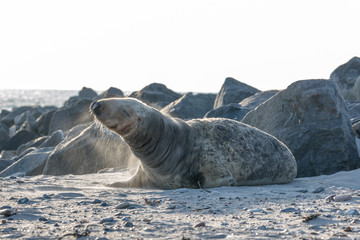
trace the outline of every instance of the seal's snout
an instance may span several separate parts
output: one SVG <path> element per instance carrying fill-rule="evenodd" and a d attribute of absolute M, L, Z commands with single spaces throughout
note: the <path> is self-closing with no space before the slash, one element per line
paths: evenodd
<path fill-rule="evenodd" d="M 91 111 L 96 115 L 98 115 L 96 116 L 100 115 L 101 105 L 102 104 L 96 101 L 94 102 L 92 102 L 90 106 Z"/>

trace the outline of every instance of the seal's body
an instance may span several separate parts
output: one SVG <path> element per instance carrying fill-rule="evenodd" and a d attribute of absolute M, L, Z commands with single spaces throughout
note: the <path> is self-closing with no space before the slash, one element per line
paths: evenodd
<path fill-rule="evenodd" d="M 99 100 L 91 105 L 91 110 L 99 121 L 111 130 L 119 134 L 130 147 L 135 156 L 139 158 L 141 163 L 136 173 L 129 181 L 115 183 L 110 186 L 119 187 L 144 187 L 170 189 L 184 187 L 197 188 L 201 187 L 205 188 L 223 186 L 256 185 L 288 183 L 296 177 L 296 162 L 292 154 L 285 145 L 272 136 L 255 128 L 233 120 L 225 119 L 198 119 L 185 122 L 181 120 L 164 115 L 157 110 L 135 99 L 129 98 Z"/>

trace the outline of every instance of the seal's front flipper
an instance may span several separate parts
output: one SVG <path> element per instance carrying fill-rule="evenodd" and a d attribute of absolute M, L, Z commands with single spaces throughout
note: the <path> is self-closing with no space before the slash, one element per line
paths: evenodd
<path fill-rule="evenodd" d="M 109 187 L 126 188 L 158 188 L 158 186 L 151 181 L 146 175 L 141 167 L 142 166 L 139 166 L 136 172 L 132 177 L 132 178 L 127 181 L 117 182 L 107 185 L 105 186 Z"/>

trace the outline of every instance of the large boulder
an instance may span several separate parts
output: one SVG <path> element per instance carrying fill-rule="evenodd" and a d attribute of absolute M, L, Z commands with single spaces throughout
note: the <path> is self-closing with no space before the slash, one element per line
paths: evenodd
<path fill-rule="evenodd" d="M 62 130 L 58 130 L 54 132 L 49 136 L 43 136 L 30 141 L 18 147 L 16 152 L 18 156 L 19 155 L 20 155 L 25 151 L 30 148 L 39 148 L 54 147 L 60 143 L 64 138 L 64 134 Z"/>
<path fill-rule="evenodd" d="M 118 97 L 116 98 L 124 97 L 124 93 L 119 89 L 118 88 L 110 87 L 110 88 L 100 94 L 97 99 L 106 98 L 114 98 Z"/>
<path fill-rule="evenodd" d="M 0 123 L 0 145 L 10 139 L 9 132 L 9 127 L 2 123 Z"/>
<path fill-rule="evenodd" d="M 285 90 L 274 96 L 248 113 L 242 121 L 243 122 L 260 129 L 274 136 L 287 145 L 294 155 L 297 161 L 298 167 L 298 177 L 314 176 L 324 174 L 331 174 L 339 171 L 355 169 L 360 167 L 360 160 L 358 156 L 355 141 L 355 135 L 350 122 L 350 118 L 343 98 L 334 82 L 325 80 L 306 80 L 296 82 L 292 84 Z"/>
<path fill-rule="evenodd" d="M 0 172 L 7 168 L 8 167 L 12 164 L 13 164 L 13 161 L 9 160 L 4 160 L 0 159 Z"/>
<path fill-rule="evenodd" d="M 83 87 L 79 92 L 78 96 L 83 99 L 95 99 L 98 95 L 93 89 L 85 87 Z"/>
<path fill-rule="evenodd" d="M 39 135 L 47 135 L 49 134 L 49 130 L 50 122 L 53 116 L 57 109 L 53 109 L 53 110 L 47 112 L 43 114 L 39 117 L 36 120 L 36 127 L 38 131 Z"/>
<path fill-rule="evenodd" d="M 2 171 L 0 173 L 0 177 L 5 177 L 13 174 L 19 172 L 23 172 L 27 175 L 36 170 L 39 166 L 43 165 L 46 160 L 54 149 L 54 147 L 50 147 L 48 148 L 36 149 L 27 154 L 12 164 Z"/>
<path fill-rule="evenodd" d="M 258 92 L 259 92 L 259 90 L 246 84 L 236 80 L 233 78 L 226 78 L 218 94 L 217 95 L 215 100 L 213 109 L 232 103 L 238 103 L 244 99 Z"/>
<path fill-rule="evenodd" d="M 27 106 L 22 106 L 24 107 L 20 107 L 13 109 L 14 110 L 4 116 L 1 120 L 1 122 L 9 127 L 11 127 L 14 123 L 16 117 L 24 112 L 28 111 L 33 109 L 33 107 Z"/>
<path fill-rule="evenodd" d="M 241 121 L 244 117 L 250 110 L 250 109 L 244 107 L 239 104 L 235 103 L 230 104 L 226 105 L 225 105 L 210 111 L 206 113 L 204 117 L 207 118 L 225 118 Z"/>
<path fill-rule="evenodd" d="M 214 94 L 199 94 L 187 93 L 177 100 L 171 103 L 162 109 L 161 112 L 168 114 L 174 117 L 180 118 L 186 120 L 197 118 L 202 118 L 208 111 L 212 109 L 213 105 L 216 95 Z"/>
<path fill-rule="evenodd" d="M 279 92 L 279 90 L 271 90 L 267 91 L 259 92 L 241 101 L 239 104 L 240 105 L 245 108 L 252 109 L 256 108 L 256 107 L 264 102 Z"/>
<path fill-rule="evenodd" d="M 155 83 L 153 83 L 143 88 L 142 90 L 131 93 L 129 96 L 130 97 L 136 98 L 148 104 L 161 109 L 162 108 L 181 97 L 181 95 L 169 89 L 163 84 Z"/>
<path fill-rule="evenodd" d="M 19 146 L 28 142 L 38 137 L 39 136 L 34 133 L 30 132 L 26 130 L 20 130 L 12 137 L 8 140 L 4 142 L 4 143 L 0 145 L 0 151 L 5 150 L 16 150 Z"/>
<path fill-rule="evenodd" d="M 138 165 L 138 161 L 127 145 L 120 136 L 110 131 L 101 124 L 95 123 L 91 123 L 90 125 L 86 124 L 80 125 L 72 129 L 61 143 L 57 145 L 55 149 L 47 160 L 42 173 L 49 175 L 83 174 L 95 173 L 105 168 L 122 168 L 134 166 Z"/>
<path fill-rule="evenodd" d="M 360 58 L 356 57 L 355 57 L 351 59 L 346 63 L 338 67 L 331 73 L 330 78 L 332 80 L 336 83 L 340 90 L 345 100 L 360 100 L 360 93 L 358 92 L 360 89 Z M 358 81 L 359 78 L 359 83 Z"/>
<path fill-rule="evenodd" d="M 70 103 L 59 109 L 54 113 L 49 124 L 49 130 L 48 134 L 50 134 L 57 130 L 67 131 L 77 125 L 92 121 L 93 117 L 89 112 L 89 107 L 92 102 L 92 99 L 81 99 L 77 98 L 75 102 Z"/>

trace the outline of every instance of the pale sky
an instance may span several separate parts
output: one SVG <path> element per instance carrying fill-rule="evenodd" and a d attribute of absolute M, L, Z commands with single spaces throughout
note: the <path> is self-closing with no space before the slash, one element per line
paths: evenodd
<path fill-rule="evenodd" d="M 261 90 L 282 89 L 297 80 L 320 78 L 327 78 L 334 69 L 355 56 L 360 56 L 360 1 L 356 0 L 233 0 L 162 0 L 94 1 L 88 0 L 34 1 L 0 0 L 0 89 L 81 89 L 84 85 L 101 91 L 112 86 L 127 91 L 138 90 L 153 82 L 163 83 L 173 90 L 181 92 L 218 92 L 226 77 L 232 77 Z"/>

